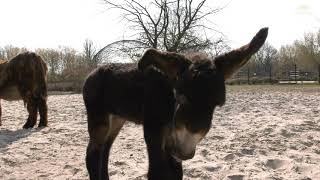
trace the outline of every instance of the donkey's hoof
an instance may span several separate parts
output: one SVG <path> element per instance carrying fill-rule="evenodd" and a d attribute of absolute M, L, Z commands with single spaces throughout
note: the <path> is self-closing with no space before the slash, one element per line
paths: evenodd
<path fill-rule="evenodd" d="M 25 125 L 24 124 L 23 129 L 28 129 L 34 127 L 30 125 Z"/>
<path fill-rule="evenodd" d="M 33 127 L 34 125 L 33 123 L 33 125 L 29 123 L 26 123 L 23 127 L 24 129 L 28 129 Z"/>
<path fill-rule="evenodd" d="M 47 127 L 47 123 L 39 123 L 38 128 L 40 128 Z"/>

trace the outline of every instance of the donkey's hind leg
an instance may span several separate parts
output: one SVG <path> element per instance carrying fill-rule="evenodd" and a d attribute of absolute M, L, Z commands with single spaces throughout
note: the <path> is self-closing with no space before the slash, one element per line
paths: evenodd
<path fill-rule="evenodd" d="M 88 114 L 88 127 L 90 139 L 87 149 L 86 164 L 89 174 L 91 180 L 104 180 L 109 179 L 108 172 L 108 158 L 111 146 L 113 142 L 121 128 L 124 122 L 119 119 L 118 120 L 114 120 L 107 115 L 96 116 L 96 115 L 92 116 Z"/>
<path fill-rule="evenodd" d="M 37 118 L 37 109 L 36 102 L 34 98 L 29 98 L 27 102 L 27 110 L 29 114 L 28 117 L 27 122 L 25 123 L 23 127 L 24 129 L 31 128 L 36 124 Z"/>
<path fill-rule="evenodd" d="M 109 115 L 110 126 L 110 130 L 109 130 L 107 139 L 105 142 L 104 147 L 103 158 L 102 156 L 103 163 L 102 161 L 103 167 L 106 171 L 102 176 L 103 178 L 105 174 L 106 176 L 105 180 L 106 179 L 109 179 L 108 172 L 108 164 L 110 152 L 111 147 L 114 141 L 118 134 L 125 122 L 126 121 L 122 118 L 118 116 L 114 115 Z"/>
<path fill-rule="evenodd" d="M 39 111 L 40 119 L 38 127 L 44 127 L 48 125 L 48 118 L 47 111 L 48 113 L 47 98 L 45 97 L 40 97 L 37 104 L 37 107 Z"/>
<path fill-rule="evenodd" d="M 102 174 L 104 170 L 102 167 L 102 160 L 104 148 L 104 144 L 106 140 L 108 135 L 109 123 L 108 119 L 105 118 L 105 115 L 90 115 L 88 112 L 88 124 L 89 138 L 89 143 L 87 147 L 86 158 L 86 164 L 89 175 L 91 180 L 95 179 L 98 180 L 102 179 Z"/>

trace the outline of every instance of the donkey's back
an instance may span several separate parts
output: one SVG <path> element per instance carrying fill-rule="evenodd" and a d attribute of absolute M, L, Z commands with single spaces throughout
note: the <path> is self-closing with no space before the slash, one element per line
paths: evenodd
<path fill-rule="evenodd" d="M 104 114 L 102 115 L 111 114 L 121 116 L 129 119 L 137 123 L 141 123 L 142 104 L 143 96 L 143 74 L 137 69 L 137 65 L 132 63 L 110 63 L 110 64 L 100 67 L 90 73 L 85 82 L 83 89 L 83 96 L 86 108 L 87 108 L 87 113 L 98 114 Z"/>

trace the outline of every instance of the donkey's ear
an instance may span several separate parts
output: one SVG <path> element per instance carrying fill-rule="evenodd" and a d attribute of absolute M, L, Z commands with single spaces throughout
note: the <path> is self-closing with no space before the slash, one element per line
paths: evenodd
<path fill-rule="evenodd" d="M 182 55 L 177 53 L 169 52 L 162 52 L 155 49 L 148 49 L 143 55 L 139 61 L 138 64 L 138 69 L 143 71 L 149 67 L 150 66 L 155 66 L 170 77 L 170 79 L 176 79 L 179 74 L 179 73 L 183 72 L 186 68 L 188 68 L 191 63 L 189 60 Z"/>
<path fill-rule="evenodd" d="M 218 56 L 214 59 L 214 62 L 218 70 L 224 74 L 224 79 L 226 80 L 231 77 L 233 73 L 234 73 L 248 61 L 253 54 L 257 52 L 264 43 L 267 37 L 268 33 L 268 28 L 262 28 L 254 37 L 249 44 L 243 46 L 238 49 L 233 50 L 225 54 Z"/>

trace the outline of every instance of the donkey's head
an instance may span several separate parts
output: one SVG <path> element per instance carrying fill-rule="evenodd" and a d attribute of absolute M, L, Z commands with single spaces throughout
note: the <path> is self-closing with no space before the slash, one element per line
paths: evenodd
<path fill-rule="evenodd" d="M 220 106 L 224 104 L 225 100 L 225 81 L 249 60 L 252 55 L 257 52 L 264 43 L 268 33 L 268 28 L 262 28 L 250 42 L 250 43 L 227 53 L 216 57 L 214 59 L 210 59 L 206 56 L 199 54 L 189 56 L 185 56 L 177 53 L 166 52 L 162 52 L 152 49 L 147 50 L 139 62 L 138 66 L 141 71 L 152 65 L 156 67 L 167 74 L 174 87 L 173 91 L 176 101 L 175 112 L 172 125 L 166 131 L 164 139 L 164 146 L 176 159 L 185 160 L 194 157 L 196 145 L 200 142 L 210 129 L 213 112 L 216 106 Z"/>

